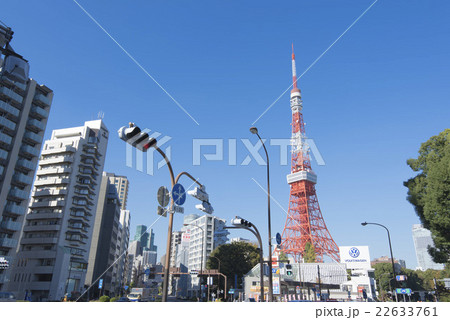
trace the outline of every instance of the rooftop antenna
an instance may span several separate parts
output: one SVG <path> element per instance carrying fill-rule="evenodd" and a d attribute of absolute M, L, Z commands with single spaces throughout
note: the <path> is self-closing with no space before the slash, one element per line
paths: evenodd
<path fill-rule="evenodd" d="M 103 120 L 105 115 L 105 113 L 104 112 L 100 110 L 98 113 L 97 118 Z"/>

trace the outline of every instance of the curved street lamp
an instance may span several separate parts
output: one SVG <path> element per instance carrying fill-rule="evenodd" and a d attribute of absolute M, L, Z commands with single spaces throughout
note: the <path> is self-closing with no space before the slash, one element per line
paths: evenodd
<path fill-rule="evenodd" d="M 268 287 L 269 285 L 269 301 L 273 303 L 273 287 L 272 264 L 272 251 L 271 222 L 270 199 L 270 189 L 269 166 L 269 158 L 267 150 L 264 143 L 261 138 L 256 127 L 251 127 L 250 132 L 257 135 L 257 136 L 261 142 L 265 152 L 267 161 L 267 183 L 268 205 L 268 237 L 269 253 L 268 251 L 269 257 L 268 264 L 269 270 L 269 274 L 268 278 L 269 282 Z"/>
<path fill-rule="evenodd" d="M 397 288 L 396 279 L 395 265 L 392 251 L 392 247 L 390 237 L 390 233 L 387 227 L 381 224 L 377 223 L 364 222 L 360 224 L 363 226 L 365 226 L 369 224 L 376 225 L 382 227 L 387 231 L 389 246 L 390 250 L 391 260 L 393 272 L 393 277 L 395 285 Z"/>

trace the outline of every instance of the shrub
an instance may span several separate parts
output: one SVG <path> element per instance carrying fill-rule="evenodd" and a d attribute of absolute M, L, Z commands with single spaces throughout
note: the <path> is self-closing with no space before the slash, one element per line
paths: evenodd
<path fill-rule="evenodd" d="M 101 296 L 99 300 L 101 302 L 110 302 L 110 297 L 105 295 L 106 296 Z"/>
<path fill-rule="evenodd" d="M 113 302 L 117 301 L 120 297 L 116 297 L 118 296 L 111 298 L 109 302 Z"/>

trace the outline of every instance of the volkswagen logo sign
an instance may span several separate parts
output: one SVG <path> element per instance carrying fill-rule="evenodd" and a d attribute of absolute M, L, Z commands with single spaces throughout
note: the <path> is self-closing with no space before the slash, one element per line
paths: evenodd
<path fill-rule="evenodd" d="M 360 255 L 360 251 L 355 247 L 352 247 L 351 249 L 350 247 L 349 254 L 352 258 L 356 258 Z"/>

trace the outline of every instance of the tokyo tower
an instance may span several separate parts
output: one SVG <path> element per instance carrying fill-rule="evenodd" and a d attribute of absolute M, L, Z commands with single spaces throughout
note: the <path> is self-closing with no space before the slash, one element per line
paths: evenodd
<path fill-rule="evenodd" d="M 282 236 L 282 242 L 280 246 L 280 250 L 294 258 L 295 262 L 300 262 L 305 252 L 305 247 L 308 242 L 313 246 L 316 256 L 316 262 L 323 262 L 323 255 L 327 255 L 335 261 L 339 261 L 339 251 L 338 247 L 332 238 L 323 219 L 316 194 L 315 185 L 317 181 L 317 175 L 312 171 L 308 145 L 305 132 L 305 125 L 303 121 L 301 93 L 297 86 L 297 81 L 294 51 L 292 47 L 292 63 L 293 85 L 290 96 L 290 104 L 292 111 L 291 168 L 291 173 L 287 175 L 287 181 L 290 186 L 290 195 L 289 208 Z"/>

